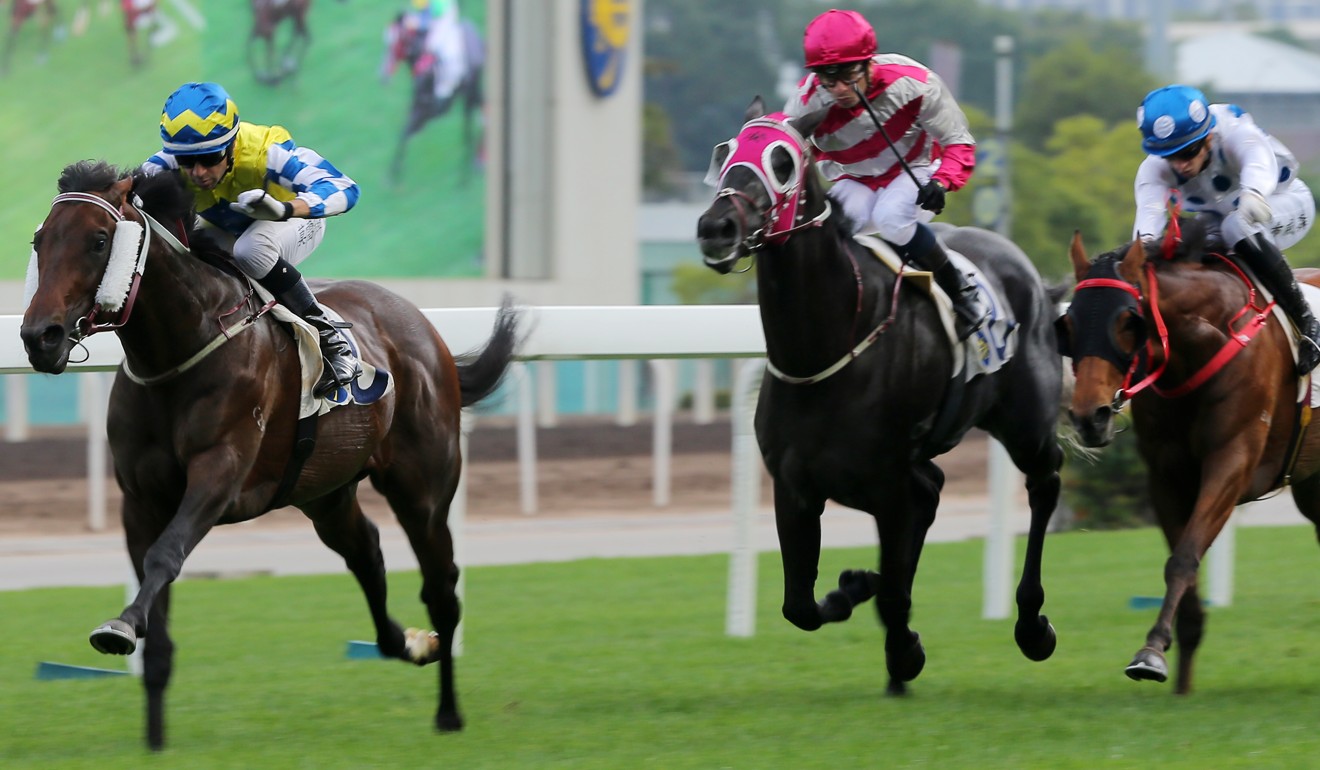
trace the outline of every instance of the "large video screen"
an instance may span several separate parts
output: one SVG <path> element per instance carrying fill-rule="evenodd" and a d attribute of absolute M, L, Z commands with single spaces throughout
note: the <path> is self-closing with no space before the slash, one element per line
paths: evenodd
<path fill-rule="evenodd" d="M 357 207 L 329 221 L 325 241 L 301 267 L 308 275 L 328 277 L 417 278 L 476 277 L 483 273 L 484 254 L 486 53 L 487 10 L 485 0 L 266 0 L 11 0 L 2 5 L 10 29 L 0 57 L 0 137 L 5 205 L 0 207 L 0 235 L 11 257 L 0 261 L 0 280 L 22 280 L 33 230 L 45 217 L 62 167 L 82 159 L 100 159 L 131 170 L 160 148 L 159 122 L 165 97 L 185 81 L 215 81 L 231 94 L 245 122 L 286 127 L 296 143 L 316 150 L 359 184 L 362 193 Z"/>

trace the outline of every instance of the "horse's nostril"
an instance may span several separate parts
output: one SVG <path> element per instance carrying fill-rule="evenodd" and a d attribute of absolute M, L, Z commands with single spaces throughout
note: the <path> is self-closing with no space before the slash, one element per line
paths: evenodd
<path fill-rule="evenodd" d="M 62 344 L 67 335 L 63 327 L 59 325 L 52 324 L 45 329 L 40 336 L 39 341 L 40 345 L 45 348 L 52 348 Z"/>

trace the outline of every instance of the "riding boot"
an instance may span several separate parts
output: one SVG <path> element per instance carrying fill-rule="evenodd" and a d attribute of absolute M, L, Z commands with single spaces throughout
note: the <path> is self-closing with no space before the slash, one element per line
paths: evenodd
<path fill-rule="evenodd" d="M 1299 332 L 1297 372 L 1299 376 L 1312 372 L 1320 362 L 1320 327 L 1298 285 L 1291 269 L 1277 246 L 1260 233 L 1240 240 L 1234 247 L 1234 252 L 1245 261 L 1261 282 L 1274 296 L 1276 302 L 1293 322 Z"/>
<path fill-rule="evenodd" d="M 277 300 L 315 328 L 318 333 L 323 366 L 321 375 L 313 390 L 313 396 L 320 398 L 349 383 L 363 372 L 347 341 L 339 330 L 352 327 L 350 323 L 333 321 L 327 317 L 316 301 L 305 280 L 295 266 L 280 257 L 272 271 L 257 281 L 275 296 Z"/>
<path fill-rule="evenodd" d="M 919 223 L 910 243 L 897 249 L 903 260 L 932 273 L 935 281 L 951 300 L 955 314 L 954 323 L 957 340 L 965 340 L 983 324 L 988 314 L 988 307 L 981 301 L 975 284 L 949 260 L 947 254 L 929 227 Z"/>

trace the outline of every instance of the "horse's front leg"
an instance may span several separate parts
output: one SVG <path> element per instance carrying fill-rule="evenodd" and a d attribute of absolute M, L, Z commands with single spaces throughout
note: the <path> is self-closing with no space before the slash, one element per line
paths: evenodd
<path fill-rule="evenodd" d="M 1157 620 L 1148 633 L 1145 643 L 1124 671 L 1131 679 L 1164 682 L 1169 677 L 1165 654 L 1173 640 L 1172 628 L 1175 616 L 1179 614 L 1182 601 L 1189 595 L 1195 597 L 1200 561 L 1229 518 L 1237 501 L 1245 492 L 1249 478 L 1249 468 L 1240 462 L 1225 463 L 1205 462 L 1202 467 L 1200 488 L 1190 517 L 1183 526 L 1176 499 L 1154 494 L 1154 503 L 1171 549 L 1164 571 L 1166 593 Z M 1190 690 L 1191 652 L 1184 649 L 1183 669 L 1188 679 L 1177 684 L 1184 691 Z M 1152 469 L 1153 478 L 1162 478 Z M 1233 456 L 1222 451 L 1219 456 Z M 1199 645 L 1200 637 L 1198 632 L 1195 638 Z"/>
<path fill-rule="evenodd" d="M 821 531 L 820 517 L 824 507 L 824 500 L 807 501 L 790 492 L 785 483 L 775 480 L 774 487 L 775 519 L 779 542 L 784 581 L 783 615 L 792 624 L 804 630 L 814 631 L 824 623 L 845 620 L 851 615 L 851 605 L 841 601 L 828 599 L 818 605 L 814 598 L 814 587 L 818 572 Z"/>
<path fill-rule="evenodd" d="M 1043 547 L 1050 521 L 1058 503 L 1061 485 L 1058 470 L 1062 462 L 1062 453 L 1057 444 L 1052 443 L 1043 460 L 1043 471 L 1029 475 L 1026 482 L 1030 512 L 1030 521 L 1027 545 L 1022 574 L 1016 592 L 1018 615 L 1014 631 L 1016 644 L 1027 658 L 1034 661 L 1047 660 L 1057 647 L 1057 635 L 1047 617 L 1040 613 L 1044 602 L 1042 578 Z"/>
<path fill-rule="evenodd" d="M 885 647 L 888 675 L 887 694 L 902 695 L 906 693 L 906 683 L 916 678 L 924 668 L 926 657 L 919 635 L 910 628 L 911 592 L 919 557 L 923 547 L 926 532 L 933 519 L 938 500 L 938 489 L 932 489 L 915 477 L 907 483 L 895 483 L 889 487 L 882 514 L 875 508 L 880 542 L 880 570 L 875 580 L 877 613 L 886 630 Z M 881 478 L 903 478 L 888 474 L 877 474 Z"/>
<path fill-rule="evenodd" d="M 185 559 L 215 524 L 235 503 L 238 491 L 228 479 L 241 478 L 232 468 L 227 468 L 219 455 L 226 455 L 226 451 L 206 455 L 212 462 L 201 461 L 193 463 L 193 467 L 208 468 L 195 476 L 205 477 L 209 481 L 200 481 L 195 478 L 188 485 L 179 507 L 159 536 L 146 550 L 142 561 L 140 587 L 134 599 L 119 617 L 106 622 L 93 631 L 88 641 L 101 653 L 126 655 L 135 652 L 139 640 L 147 631 L 147 619 L 157 595 L 178 577 Z"/>

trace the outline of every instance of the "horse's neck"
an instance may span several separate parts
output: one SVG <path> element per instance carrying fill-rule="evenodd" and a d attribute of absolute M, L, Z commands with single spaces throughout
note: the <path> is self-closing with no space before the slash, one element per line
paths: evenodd
<path fill-rule="evenodd" d="M 135 301 L 126 324 L 118 332 L 131 368 L 143 375 L 175 366 L 192 353 L 205 346 L 219 331 L 220 316 L 240 303 L 246 290 L 239 281 L 208 265 L 192 254 L 176 254 L 165 244 L 157 239 L 147 258 Z"/>
<path fill-rule="evenodd" d="M 875 272 L 846 253 L 848 240 L 827 226 L 793 235 L 785 244 L 769 248 L 757 259 L 758 295 L 768 354 L 778 368 L 798 374 L 830 365 L 870 332 L 878 295 L 887 292 L 874 285 L 862 286 L 859 295 L 859 282 Z"/>
<path fill-rule="evenodd" d="M 1228 326 L 1248 304 L 1248 286 L 1236 275 L 1195 263 L 1176 263 L 1156 269 L 1156 288 L 1158 308 L 1151 307 L 1149 288 L 1145 309 L 1149 337 L 1159 346 L 1159 324 L 1163 324 L 1169 338 L 1171 365 L 1182 364 L 1196 366 L 1217 352 L 1228 331 Z"/>

